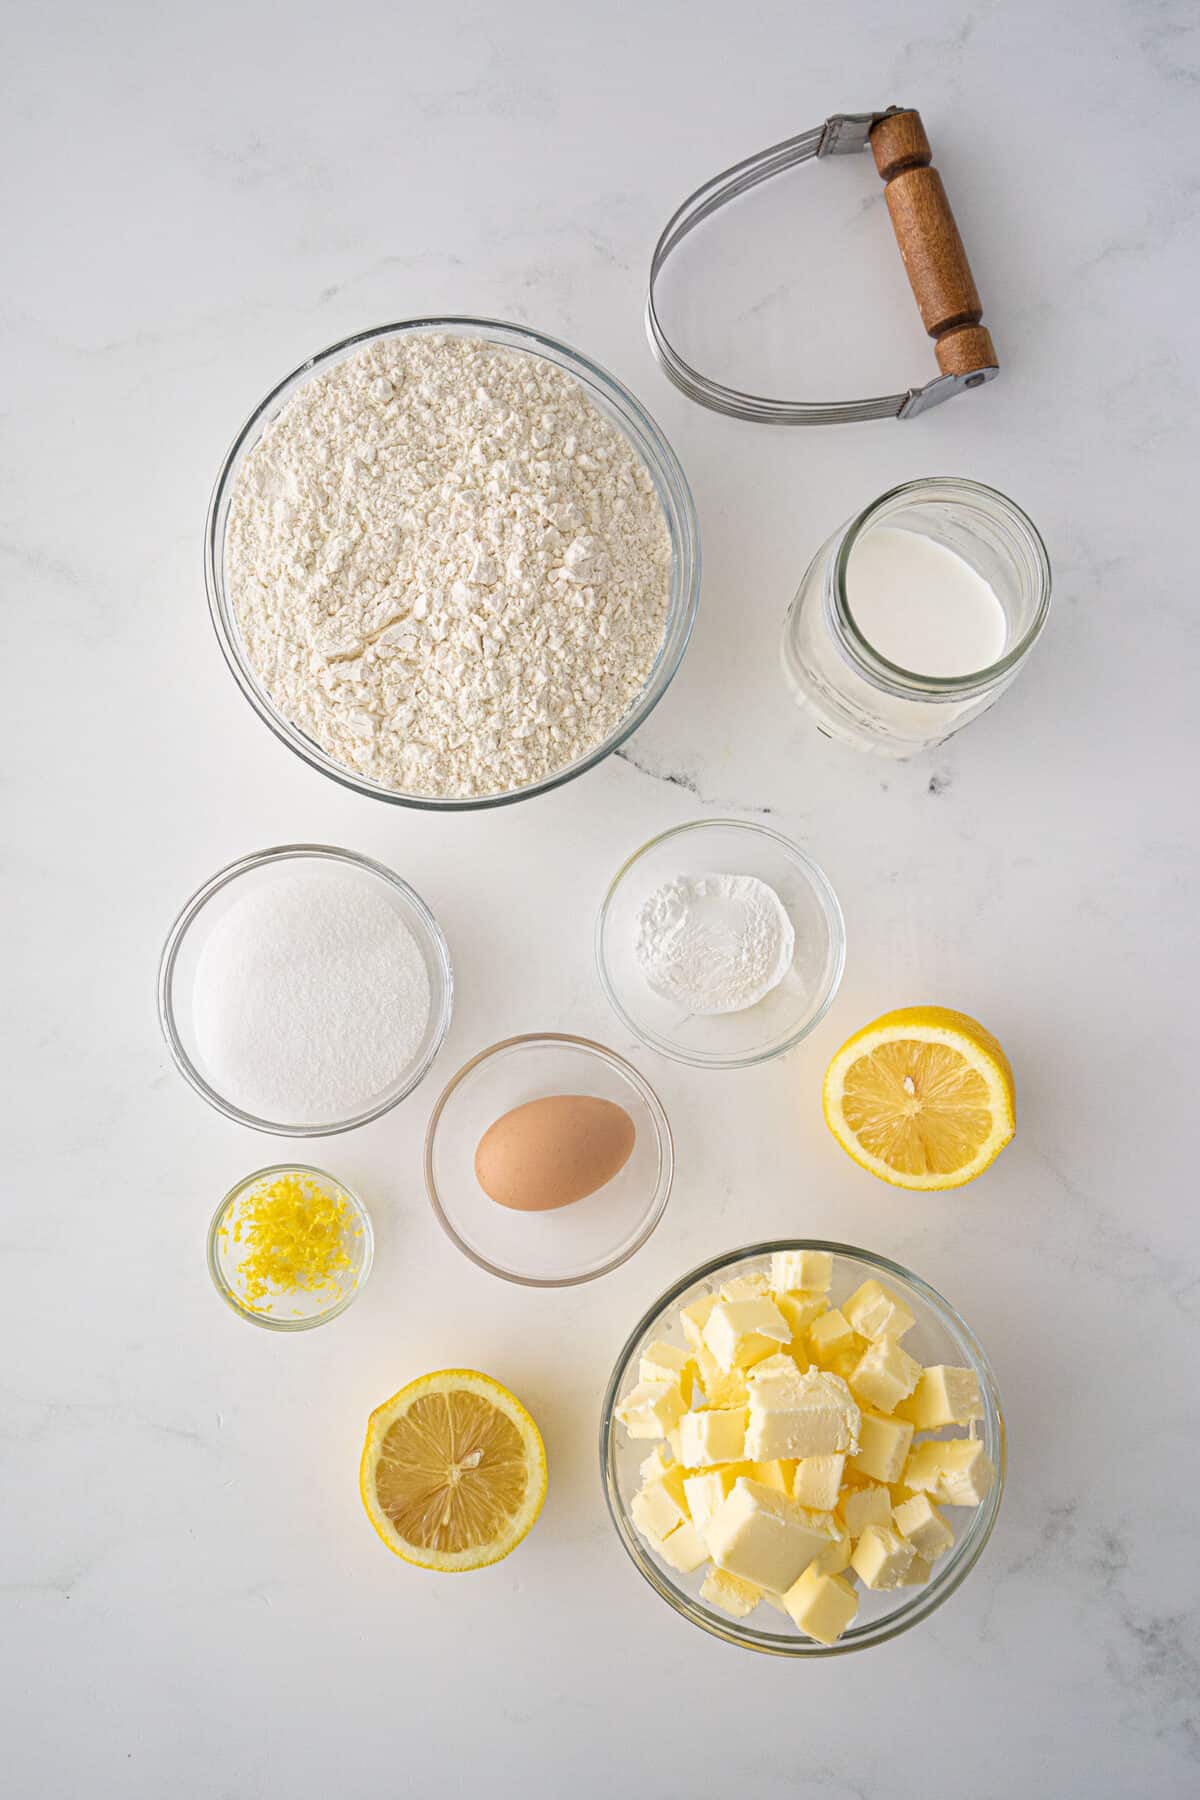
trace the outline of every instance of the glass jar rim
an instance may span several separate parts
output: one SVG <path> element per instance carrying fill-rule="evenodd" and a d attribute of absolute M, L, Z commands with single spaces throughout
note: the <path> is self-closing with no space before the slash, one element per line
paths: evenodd
<path fill-rule="evenodd" d="M 865 678 L 910 698 L 960 698 L 985 690 L 1016 668 L 1041 633 L 1048 613 L 1051 595 L 1051 569 L 1044 541 L 1030 518 L 1016 502 L 995 488 L 965 478 L 929 476 L 896 485 L 871 502 L 844 529 L 833 564 L 827 596 L 838 640 Z M 949 490 L 950 499 L 983 498 L 1000 508 L 1016 528 L 1037 571 L 1040 591 L 1035 615 L 1017 643 L 993 664 L 960 676 L 929 676 L 889 660 L 872 644 L 857 624 L 848 598 L 846 580 L 850 556 L 861 535 L 886 505 L 901 497 L 916 496 L 939 490 Z"/>

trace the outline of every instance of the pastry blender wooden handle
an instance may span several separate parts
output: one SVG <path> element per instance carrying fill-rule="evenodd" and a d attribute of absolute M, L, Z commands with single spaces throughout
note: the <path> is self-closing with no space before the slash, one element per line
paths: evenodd
<path fill-rule="evenodd" d="M 885 195 L 898 246 L 927 333 L 934 339 L 937 361 L 942 374 L 959 378 L 966 387 L 988 380 L 997 370 L 997 358 L 990 332 L 982 324 L 982 305 L 943 183 L 932 163 L 931 149 L 918 111 L 898 110 L 881 117 L 871 129 L 869 141 L 878 171 L 886 184 Z"/>

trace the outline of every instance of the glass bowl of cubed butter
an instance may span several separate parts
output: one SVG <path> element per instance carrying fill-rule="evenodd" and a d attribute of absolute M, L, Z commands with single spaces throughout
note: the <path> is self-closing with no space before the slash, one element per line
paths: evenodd
<path fill-rule="evenodd" d="M 913 1272 L 861 1248 L 819 1240 L 784 1240 L 754 1245 L 693 1269 L 655 1302 L 629 1336 L 607 1388 L 601 1419 L 601 1467 L 607 1502 L 619 1536 L 641 1574 L 685 1619 L 729 1643 L 781 1656 L 824 1657 L 884 1642 L 923 1620 L 954 1593 L 980 1558 L 998 1514 L 1005 1474 L 1005 1427 L 995 1378 L 980 1343 L 950 1303 Z"/>

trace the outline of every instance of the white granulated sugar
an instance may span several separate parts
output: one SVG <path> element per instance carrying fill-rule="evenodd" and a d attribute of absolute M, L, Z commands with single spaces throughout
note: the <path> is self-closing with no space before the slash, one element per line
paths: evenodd
<path fill-rule="evenodd" d="M 425 1035 L 431 1009 L 430 981 L 420 946 L 375 876 L 332 863 L 286 870 L 258 886 L 237 892 L 215 923 L 198 958 L 194 980 L 193 1025 L 202 1068 L 213 1087 L 239 1108 L 273 1124 L 335 1124 L 365 1111 L 393 1085 L 411 1063 Z"/>
<path fill-rule="evenodd" d="M 618 726 L 644 686 L 665 637 L 672 552 L 665 517 L 645 464 L 573 377 L 542 358 L 450 335 L 412 334 L 368 346 L 299 388 L 245 459 L 231 498 L 225 545 L 225 576 L 249 660 L 277 707 L 339 762 L 388 788 L 433 797 L 483 796 L 524 786 L 560 771 L 594 748 Z"/>
<path fill-rule="evenodd" d="M 646 981 L 659 993 L 695 1015 L 713 1015 L 739 1011 L 755 1004 L 776 987 L 791 967 L 796 939 L 791 919 L 774 889 L 754 876 L 712 873 L 701 877 L 681 877 L 662 886 L 646 899 L 640 911 L 635 952 Z"/>

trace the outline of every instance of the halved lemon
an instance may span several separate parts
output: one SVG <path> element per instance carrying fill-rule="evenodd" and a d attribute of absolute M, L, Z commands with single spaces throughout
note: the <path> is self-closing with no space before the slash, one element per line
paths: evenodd
<path fill-rule="evenodd" d="M 447 1370 L 428 1374 L 409 1384 L 371 1413 L 360 1469 L 360 1491 L 368 1516 L 385 1545 L 404 1560 L 435 1571 L 456 1572 L 480 1569 L 506 1557 L 528 1533 L 540 1512 L 547 1485 L 545 1449 L 536 1424 L 515 1396 L 491 1377 L 472 1370 Z"/>
<path fill-rule="evenodd" d="M 1015 1132 L 1015 1092 L 1011 1067 L 1000 1044 L 979 1022 L 962 1013 L 936 1006 L 915 1006 L 885 1014 L 852 1036 L 833 1057 L 825 1076 L 823 1096 L 826 1122 L 843 1149 L 862 1167 L 893 1186 L 925 1191 L 961 1186 L 987 1169 Z"/>

